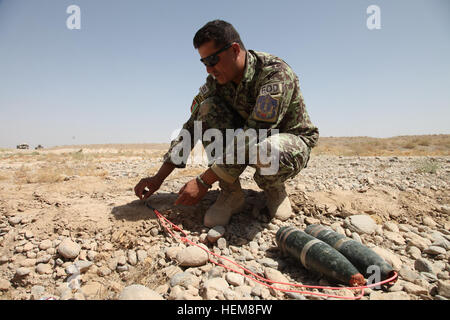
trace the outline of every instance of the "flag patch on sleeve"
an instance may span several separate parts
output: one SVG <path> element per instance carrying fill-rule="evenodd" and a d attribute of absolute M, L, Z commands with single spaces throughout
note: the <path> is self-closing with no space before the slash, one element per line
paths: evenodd
<path fill-rule="evenodd" d="M 202 95 L 200 94 L 195 97 L 194 98 L 191 107 L 191 114 L 194 113 L 199 106 L 203 101 L 204 99 Z"/>

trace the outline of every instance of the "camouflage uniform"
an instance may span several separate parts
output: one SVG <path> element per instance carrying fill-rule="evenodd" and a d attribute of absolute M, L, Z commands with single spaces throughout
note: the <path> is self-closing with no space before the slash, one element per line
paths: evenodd
<path fill-rule="evenodd" d="M 210 164 L 211 168 L 219 178 L 229 183 L 233 183 L 245 169 L 249 165 L 256 168 L 254 178 L 259 187 L 263 189 L 273 185 L 278 185 L 298 174 L 308 163 L 311 149 L 317 144 L 319 133 L 318 129 L 312 124 L 308 115 L 300 89 L 298 78 L 289 66 L 282 59 L 266 53 L 249 50 L 246 54 L 246 64 L 243 78 L 237 87 L 233 82 L 222 85 L 218 84 L 211 75 L 207 77 L 206 84 L 201 87 L 199 93 L 194 99 L 191 109 L 191 117 L 182 127 L 191 134 L 190 151 L 194 146 L 194 121 L 202 121 L 202 134 L 208 129 L 214 128 L 220 130 L 225 138 L 227 129 L 235 129 L 242 128 L 245 132 L 249 129 L 278 129 L 279 169 L 276 174 L 268 175 L 262 175 L 260 166 L 254 164 L 237 164 L 238 162 L 220 164 L 213 160 Z M 176 164 L 171 160 L 171 151 L 178 152 L 176 148 L 184 140 L 179 136 L 171 142 L 170 148 L 164 157 L 164 161 L 173 163 L 179 168 L 184 168 L 189 154 L 181 154 L 184 163 Z M 210 142 L 202 141 L 205 149 Z M 269 136 L 268 141 L 270 147 L 273 136 Z M 236 147 L 234 157 L 236 159 L 238 152 Z"/>

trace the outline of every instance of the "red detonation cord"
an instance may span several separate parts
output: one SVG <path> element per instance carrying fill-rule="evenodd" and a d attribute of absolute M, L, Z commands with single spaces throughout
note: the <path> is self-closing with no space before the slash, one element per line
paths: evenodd
<path fill-rule="evenodd" d="M 320 296 L 343 299 L 354 300 L 361 299 L 364 295 L 364 289 L 377 286 L 394 281 L 398 275 L 395 271 L 394 275 L 390 278 L 374 284 L 356 287 L 338 287 L 316 286 L 312 286 L 290 283 L 279 282 L 267 279 L 256 274 L 234 262 L 226 258 L 212 252 L 193 242 L 186 237 L 187 233 L 180 228 L 165 217 L 158 211 L 147 203 L 147 207 L 151 209 L 156 215 L 162 225 L 174 238 L 198 247 L 212 255 L 225 260 L 237 266 L 258 279 L 256 279 L 236 270 L 214 261 L 209 257 L 209 261 L 217 265 L 239 274 L 265 286 L 272 289 L 285 292 L 291 292 L 295 293 Z M 286 289 L 274 287 L 264 282 L 269 282 L 273 284 L 278 284 L 283 285 L 316 289 L 320 289 L 339 290 L 344 289 L 357 290 L 361 290 L 361 293 L 355 297 L 341 296 L 319 293 Z M 184 237 L 177 236 L 171 229 L 167 223 L 169 223 L 174 229 L 183 233 Z"/>

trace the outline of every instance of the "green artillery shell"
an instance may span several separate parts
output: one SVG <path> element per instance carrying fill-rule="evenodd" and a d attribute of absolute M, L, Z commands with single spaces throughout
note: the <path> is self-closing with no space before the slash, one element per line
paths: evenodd
<path fill-rule="evenodd" d="M 393 267 L 372 250 L 358 242 L 349 238 L 321 225 L 309 225 L 305 230 L 305 232 L 316 238 L 325 242 L 337 250 L 347 258 L 364 276 L 369 277 L 373 271 L 369 266 L 377 266 L 380 268 L 381 280 L 384 280 L 393 276 L 394 272 Z"/>
<path fill-rule="evenodd" d="M 351 286 L 358 286 L 366 284 L 364 278 L 352 264 L 340 253 L 324 242 L 315 238 L 308 234 L 293 227 L 285 227 L 280 228 L 276 235 L 277 244 L 281 251 L 288 254 L 295 259 L 300 261 L 303 266 L 307 269 L 321 273 L 327 277 Z"/>

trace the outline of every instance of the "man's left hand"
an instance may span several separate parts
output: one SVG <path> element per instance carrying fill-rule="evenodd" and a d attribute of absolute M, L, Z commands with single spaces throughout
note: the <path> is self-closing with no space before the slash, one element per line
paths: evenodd
<path fill-rule="evenodd" d="M 179 195 L 176 201 L 175 200 L 175 205 L 188 205 L 186 206 L 196 205 L 205 195 L 208 191 L 208 189 L 202 185 L 194 178 L 186 183 L 179 191 Z"/>

